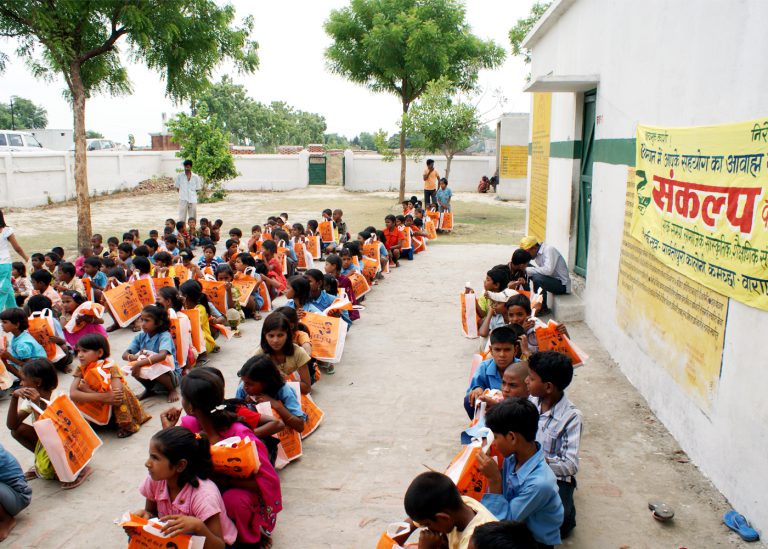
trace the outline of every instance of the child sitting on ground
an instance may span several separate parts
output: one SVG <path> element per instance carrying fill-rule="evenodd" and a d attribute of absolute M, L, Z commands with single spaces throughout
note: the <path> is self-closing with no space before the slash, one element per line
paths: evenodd
<path fill-rule="evenodd" d="M 79 306 L 86 302 L 85 297 L 76 292 L 67 291 L 62 294 L 62 300 L 63 312 L 60 320 L 62 324 L 64 338 L 70 347 L 75 348 L 78 341 L 81 337 L 90 334 L 99 334 L 106 338 L 107 334 L 103 326 L 103 319 L 88 311 L 78 314 L 74 321 L 74 325 L 70 326 L 72 317 Z"/>
<path fill-rule="evenodd" d="M 48 455 L 32 425 L 25 423 L 25 419 L 31 414 L 36 421 L 39 414 L 30 404 L 19 405 L 19 400 L 27 400 L 43 411 L 46 407 L 46 401 L 53 400 L 53 392 L 58 385 L 58 376 L 52 364 L 45 358 L 32 360 L 24 364 L 20 372 L 21 382 L 21 387 L 12 393 L 11 401 L 8 408 L 7 425 L 14 439 L 35 455 L 35 465 L 25 473 L 25 479 L 30 480 L 36 478 L 51 480 L 57 479 L 55 471 Z M 91 467 L 86 465 L 74 482 L 62 482 L 61 487 L 66 490 L 79 486 L 91 473 Z"/>
<path fill-rule="evenodd" d="M 215 474 L 212 478 L 221 492 L 228 517 L 234 522 L 237 532 L 237 544 L 244 546 L 255 546 L 270 547 L 269 537 L 275 526 L 277 515 L 282 508 L 279 478 L 269 459 L 266 448 L 249 427 L 241 422 L 239 417 L 224 405 L 224 383 L 219 375 L 207 368 L 195 368 L 181 382 L 182 405 L 187 415 L 182 418 L 180 408 L 172 408 L 160 414 L 163 428 L 169 428 L 181 420 L 181 426 L 205 437 L 214 444 L 221 440 L 235 436 L 251 438 L 256 446 L 260 464 L 258 471 L 250 478 L 241 479 Z"/>
<path fill-rule="evenodd" d="M 575 518 L 576 514 L 573 496 L 576 486 L 576 475 L 579 464 L 579 448 L 582 425 L 582 414 L 563 393 L 573 380 L 573 366 L 569 356 L 553 351 L 534 353 L 529 360 L 529 374 L 527 378 L 527 385 L 531 395 L 531 399 L 540 413 L 536 437 L 547 463 L 557 478 L 557 483 L 564 510 L 564 519 L 560 531 L 561 537 L 566 538 L 576 525 Z"/>
<path fill-rule="evenodd" d="M 492 358 L 480 363 L 470 381 L 464 400 L 464 406 L 470 418 L 474 418 L 475 401 L 483 394 L 486 389 L 502 390 L 502 376 L 508 366 L 520 357 L 521 352 L 519 338 L 524 334 L 521 327 L 514 325 L 497 327 L 491 334 L 490 341 L 490 350 Z"/>
<path fill-rule="evenodd" d="M 45 350 L 28 331 L 28 318 L 24 310 L 19 308 L 11 308 L 0 311 L 0 319 L 3 331 L 13 336 L 10 342 L 0 353 L 0 358 L 4 361 L 8 371 L 20 379 L 20 369 L 26 362 L 39 358 L 47 359 L 47 355 Z"/>
<path fill-rule="evenodd" d="M 502 472 L 494 459 L 482 452 L 477 454 L 478 469 L 488 479 L 488 491 L 481 500 L 482 504 L 499 519 L 525 523 L 538 543 L 548 547 L 561 544 L 560 529 L 563 519 L 563 507 L 559 496 L 555 475 L 547 464 L 541 446 L 536 440 L 539 415 L 535 405 L 526 399 L 513 398 L 504 401 L 490 410 L 486 417 L 486 425 L 493 432 L 495 448 L 505 457 Z"/>
<path fill-rule="evenodd" d="M 510 363 L 504 371 L 502 378 L 501 391 L 501 398 L 496 398 L 492 395 L 488 395 L 484 394 L 479 397 L 482 401 L 486 402 L 489 408 L 508 398 L 529 398 L 529 393 L 527 387 L 526 380 L 529 372 L 528 363 L 524 361 Z"/>
<path fill-rule="evenodd" d="M 407 489 L 404 499 L 404 507 L 411 521 L 426 529 L 420 532 L 418 549 L 466 549 L 475 529 L 482 524 L 496 521 L 496 517 L 479 502 L 470 497 L 461 495 L 452 480 L 445 475 L 437 472 L 425 472 L 416 477 Z"/>
<path fill-rule="evenodd" d="M 509 288 L 517 290 L 528 288 L 528 276 L 526 270 L 532 260 L 531 255 L 525 250 L 521 249 L 517 249 L 512 255 L 508 268 L 510 272 L 510 277 Z"/>
<path fill-rule="evenodd" d="M 311 390 L 311 380 L 308 368 L 310 357 L 303 348 L 293 343 L 293 331 L 287 318 L 279 313 L 273 312 L 265 318 L 262 328 L 260 345 L 253 356 L 264 355 L 269 356 L 286 379 L 291 376 L 294 372 L 298 372 L 300 389 L 302 394 L 309 394 Z"/>
<path fill-rule="evenodd" d="M 233 272 L 229 264 L 220 264 L 216 274 L 217 280 L 226 284 L 227 301 L 229 308 L 226 312 L 226 316 L 229 326 L 232 328 L 234 337 L 243 337 L 238 328 L 241 323 L 246 319 L 240 302 L 241 294 L 238 288 L 232 284 L 234 279 Z"/>
<path fill-rule="evenodd" d="M 150 441 L 147 463 L 148 475 L 138 490 L 146 499 L 145 507 L 133 513 L 145 519 L 164 518 L 165 523 L 161 531 L 164 535 L 190 534 L 205 537 L 204 547 L 219 547 L 232 546 L 237 538 L 237 529 L 227 514 L 225 505 L 218 487 L 210 478 L 213 474 L 209 439 L 196 435 L 184 427 L 170 427 L 157 432 Z M 130 538 L 135 532 L 130 528 L 125 528 L 126 532 Z"/>
<path fill-rule="evenodd" d="M 467 549 L 537 549 L 540 547 L 535 540 L 525 524 L 517 523 L 510 521 L 499 521 L 487 523 L 476 528 Z"/>
<path fill-rule="evenodd" d="M 212 244 L 208 244 L 203 247 L 203 256 L 198 261 L 198 267 L 203 274 L 209 274 L 213 276 L 217 270 L 218 264 L 222 262 L 221 258 L 216 257 L 216 246 Z"/>
<path fill-rule="evenodd" d="M 64 373 L 70 373 L 74 354 L 67 341 L 60 320 L 54 317 L 49 320 L 53 328 L 53 335 L 48 334 L 35 330 L 30 332 L 41 345 L 45 348 L 49 342 L 53 344 L 61 350 L 58 350 L 54 347 L 49 346 L 46 350 L 47 356 L 51 361 L 55 360 L 54 365 L 56 369 Z M 43 295 L 31 296 L 27 305 L 30 315 L 37 313 L 39 314 L 51 309 L 51 303 L 49 299 Z"/>
<path fill-rule="evenodd" d="M 117 434 L 118 438 L 125 438 L 137 432 L 142 424 L 152 418 L 144 412 L 138 400 L 128 385 L 119 367 L 109 359 L 110 347 L 107 338 L 100 334 L 92 333 L 79 339 L 76 347 L 78 359 L 80 363 L 73 375 L 73 379 L 70 389 L 70 397 L 87 419 L 98 425 L 116 424 L 118 430 Z"/>
<path fill-rule="evenodd" d="M 32 491 L 27 482 L 17 459 L 0 444 L 0 542 L 5 540 L 16 525 L 15 516 L 28 506 L 32 497 Z"/>
<path fill-rule="evenodd" d="M 523 346 L 523 355 L 526 357 L 538 351 L 538 345 L 535 330 L 538 327 L 546 326 L 537 318 L 532 316 L 532 311 L 530 301 L 527 296 L 520 294 L 516 294 L 509 298 L 506 305 L 507 311 L 507 318 L 510 324 L 516 324 L 522 327 L 525 331 L 525 340 L 527 344 Z M 561 324 L 559 330 L 565 331 L 565 327 Z"/>
<path fill-rule="evenodd" d="M 277 252 L 277 244 L 272 240 L 267 240 L 262 243 L 262 254 L 263 260 L 266 265 L 268 270 L 267 277 L 275 281 L 276 285 L 270 287 L 270 293 L 273 298 L 278 296 L 285 290 L 287 282 L 283 273 L 282 265 L 276 256 Z"/>
<path fill-rule="evenodd" d="M 85 291 L 83 283 L 76 275 L 76 267 L 72 263 L 64 262 L 59 265 L 58 274 L 58 280 L 54 289 L 60 293 L 68 290 L 75 291 L 83 295 L 85 294 Z"/>
<path fill-rule="evenodd" d="M 507 302 L 516 292 L 505 287 L 501 292 L 487 292 L 486 294 L 490 302 L 489 311 L 479 326 L 478 333 L 481 337 L 486 337 L 496 328 L 508 324 L 507 313 Z"/>
<path fill-rule="evenodd" d="M 478 318 L 485 318 L 489 311 L 491 302 L 488 296 L 488 292 L 497 293 L 508 287 L 509 279 L 509 271 L 507 267 L 502 265 L 498 265 L 487 271 L 484 283 L 484 292 L 476 297 L 476 311 Z M 474 292 L 471 288 L 467 288 L 466 293 Z"/>
<path fill-rule="evenodd" d="M 168 402 L 176 402 L 179 398 L 177 389 L 181 376 L 181 371 L 176 361 L 175 354 L 176 350 L 170 332 L 170 321 L 166 309 L 156 305 L 146 305 L 142 311 L 140 319 L 141 325 L 141 331 L 135 336 L 122 358 L 130 362 L 131 373 L 137 381 L 144 386 L 145 390 L 139 397 L 139 401 L 145 399 L 159 391 L 168 392 Z M 145 379 L 142 367 L 150 366 L 167 360 L 168 358 L 174 369 L 165 372 L 153 379 Z"/>
<path fill-rule="evenodd" d="M 203 294 L 201 285 L 195 280 L 188 280 L 180 285 L 179 289 L 179 293 L 186 309 L 197 309 L 199 313 L 201 329 L 202 329 L 206 348 L 205 353 L 212 353 L 217 352 L 218 348 L 213 337 L 211 330 L 211 316 L 209 316 L 209 308 L 212 308 L 208 301 L 207 297 Z M 216 317 L 213 317 L 213 322 L 218 323 L 226 321 L 220 314 Z"/>
<path fill-rule="evenodd" d="M 236 393 L 236 398 L 249 403 L 258 404 L 262 402 L 269 402 L 282 424 L 300 433 L 304 430 L 307 417 L 302 410 L 301 405 L 293 389 L 286 384 L 281 373 L 271 359 L 265 355 L 258 355 L 248 359 L 237 374 L 241 378 Z M 273 437 L 258 433 L 270 453 L 270 462 L 274 464 L 279 440 Z"/>
<path fill-rule="evenodd" d="M 386 249 L 391 258 L 391 262 L 395 267 L 399 266 L 400 251 L 401 243 L 401 235 L 396 225 L 396 220 L 395 216 L 390 214 L 385 217 L 385 228 L 383 232 L 384 237 L 383 241 Z"/>
<path fill-rule="evenodd" d="M 47 270 L 42 269 L 32 273 L 30 277 L 33 290 L 30 295 L 43 295 L 50 299 L 53 308 L 57 313 L 61 313 L 61 299 L 60 295 L 51 285 L 54 276 Z"/>
<path fill-rule="evenodd" d="M 12 285 L 14 292 L 15 301 L 17 306 L 21 307 L 29 296 L 32 290 L 30 279 L 27 277 L 26 266 L 23 262 L 12 262 Z"/>

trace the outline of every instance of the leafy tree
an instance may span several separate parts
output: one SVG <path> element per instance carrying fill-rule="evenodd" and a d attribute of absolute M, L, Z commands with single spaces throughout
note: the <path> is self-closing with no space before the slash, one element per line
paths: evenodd
<path fill-rule="evenodd" d="M 30 100 L 16 96 L 12 96 L 11 101 L 7 104 L 4 103 L 0 104 L 0 128 L 5 129 L 44 129 L 47 125 L 47 113 L 46 109 L 40 106 L 36 105 Z"/>
<path fill-rule="evenodd" d="M 235 84 L 229 76 L 225 75 L 220 82 L 213 84 L 192 102 L 192 112 L 195 113 L 199 105 L 205 104 L 209 113 L 214 115 L 220 128 L 230 135 L 232 143 L 239 145 L 251 145 L 258 140 L 260 116 L 259 108 L 264 106 L 259 104 L 247 95 L 244 85 Z"/>
<path fill-rule="evenodd" d="M 194 116 L 181 113 L 168 122 L 168 128 L 172 134 L 172 140 L 180 144 L 180 150 L 176 153 L 177 157 L 192 160 L 194 171 L 203 179 L 203 186 L 199 198 L 200 202 L 213 202 L 223 199 L 227 193 L 222 187 L 223 182 L 237 177 L 238 173 L 235 167 L 234 159 L 229 146 L 229 140 L 218 126 L 215 115 L 209 115 L 206 104 L 201 104 Z"/>
<path fill-rule="evenodd" d="M 128 137 L 129 150 L 133 151 L 135 147 L 135 138 L 133 134 L 129 134 Z"/>
<path fill-rule="evenodd" d="M 428 82 L 444 76 L 459 90 L 469 90 L 474 87 L 479 69 L 498 67 L 504 57 L 504 50 L 492 41 L 485 41 L 472 34 L 466 21 L 464 5 L 456 0 L 351 0 L 348 7 L 332 11 L 325 25 L 325 30 L 334 42 L 325 52 L 331 71 L 352 81 L 366 86 L 373 91 L 390 93 L 399 97 L 401 103 L 403 128 L 411 104 L 425 91 Z M 404 198 L 406 177 L 405 132 L 401 131 L 399 147 L 401 164 L 400 183 L 400 201 Z"/>
<path fill-rule="evenodd" d="M 448 178 L 452 161 L 455 154 L 469 147 L 472 139 L 480 130 L 480 122 L 476 106 L 460 97 L 451 95 L 452 84 L 446 79 L 442 78 L 429 84 L 426 91 L 413 106 L 408 116 L 408 124 L 412 131 L 419 136 L 416 147 L 425 153 L 440 150 L 446 157 L 445 177 Z"/>
<path fill-rule="evenodd" d="M 480 130 L 480 136 L 485 139 L 494 139 L 496 136 L 496 128 L 489 125 L 483 125 Z"/>
<path fill-rule="evenodd" d="M 324 142 L 327 147 L 333 149 L 337 149 L 346 148 L 350 146 L 350 141 L 344 136 L 340 135 L 336 133 L 324 134 Z"/>
<path fill-rule="evenodd" d="M 257 44 L 248 39 L 254 25 L 249 17 L 238 27 L 234 26 L 235 8 L 230 5 L 219 6 L 214 0 L 106 0 L 92 1 L 70 0 L 3 0 L 0 4 L 0 35 L 17 39 L 16 54 L 27 62 L 35 76 L 50 80 L 56 74 L 61 75 L 66 83 L 65 95 L 72 101 L 75 139 L 75 176 L 78 211 L 78 247 L 89 246 L 91 234 L 90 204 L 87 180 L 85 114 L 86 99 L 98 93 L 117 95 L 130 92 L 131 86 L 118 49 L 123 43 L 130 58 L 162 73 L 166 83 L 166 93 L 177 102 L 192 97 L 208 86 L 212 71 L 222 60 L 231 59 L 238 69 L 251 72 L 258 66 Z M 0 55 L 0 69 L 6 58 Z"/>
<path fill-rule="evenodd" d="M 361 132 L 359 135 L 359 145 L 361 149 L 366 150 L 378 150 L 374 141 L 374 134 L 366 132 Z"/>
<path fill-rule="evenodd" d="M 551 4 L 551 1 L 547 2 L 537 2 L 532 5 L 530 14 L 525 18 L 519 19 L 515 25 L 509 32 L 509 37 L 512 47 L 512 54 L 516 56 L 522 56 L 526 64 L 531 64 L 530 51 L 522 47 L 522 43 L 524 39 L 541 17 L 547 10 Z"/>
<path fill-rule="evenodd" d="M 98 139 L 105 138 L 103 134 L 97 131 L 91 130 L 87 130 L 85 135 L 86 139 Z"/>

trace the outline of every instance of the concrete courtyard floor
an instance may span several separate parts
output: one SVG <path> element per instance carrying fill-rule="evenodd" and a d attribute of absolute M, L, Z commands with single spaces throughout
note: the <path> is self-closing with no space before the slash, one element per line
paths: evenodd
<path fill-rule="evenodd" d="M 468 423 L 461 402 L 468 378 L 469 360 L 479 341 L 462 338 L 459 327 L 458 295 L 467 280 L 479 287 L 487 268 L 507 260 L 512 248 L 493 245 L 438 246 L 389 275 L 366 299 L 363 318 L 350 330 L 342 364 L 313 388 L 313 397 L 326 414 L 324 422 L 304 444 L 305 456 L 281 472 L 284 506 L 274 535 L 275 548 L 302 549 L 337 548 L 372 549 L 386 524 L 403 518 L 402 496 L 411 479 L 427 467 L 442 470 L 459 450 L 459 433 Z M 723 497 L 686 457 L 584 324 L 569 325 L 572 336 L 592 357 L 587 365 L 577 370 L 569 396 L 585 414 L 576 505 L 578 527 L 563 546 L 577 548 L 701 548 L 746 546 L 720 522 L 729 506 Z M 31 506 L 20 514 L 17 527 L 3 546 L 25 548 L 126 547 L 126 539 L 115 521 L 124 512 L 144 505 L 136 487 L 147 473 L 144 468 L 149 438 L 160 427 L 159 414 L 168 406 L 162 398 L 149 399 L 147 409 L 154 418 L 130 439 L 117 439 L 113 432 L 100 431 L 104 442 L 92 462 L 94 473 L 79 489 L 62 491 L 57 481 L 32 480 L 34 494 Z M 242 339 L 225 342 L 209 364 L 224 370 L 229 395 L 234 393 L 237 369 L 257 344 L 261 322 L 246 322 Z M 665 501 L 676 509 L 675 521 L 663 524 L 652 519 L 646 503 L 653 498 Z M 0 441 L 27 469 L 33 460 L 3 429 Z M 110 337 L 115 357 L 123 352 L 133 334 L 123 329 Z M 60 376 L 60 389 L 68 389 L 71 377 Z M 9 401 L 0 401 L 0 415 L 5 416 Z"/>

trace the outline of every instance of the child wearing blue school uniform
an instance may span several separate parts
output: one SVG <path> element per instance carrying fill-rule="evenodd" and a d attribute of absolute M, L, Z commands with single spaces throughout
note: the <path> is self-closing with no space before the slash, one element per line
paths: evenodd
<path fill-rule="evenodd" d="M 486 425 L 493 432 L 495 448 L 505 457 L 501 472 L 495 459 L 481 452 L 477 456 L 478 468 L 488 481 L 488 491 L 480 502 L 500 520 L 509 520 L 526 524 L 540 548 L 552 547 L 561 543 L 560 528 L 563 521 L 563 506 L 560 499 L 556 478 L 546 460 L 540 444 L 536 440 L 539 418 L 535 405 L 527 399 L 512 397 L 493 407 L 486 415 Z"/>
<path fill-rule="evenodd" d="M 517 361 L 521 355 L 520 337 L 524 334 L 523 329 L 516 325 L 500 326 L 491 332 L 490 341 L 490 350 L 492 358 L 481 362 L 471 378 L 464 400 L 464 407 L 469 417 L 473 419 L 476 400 L 487 390 L 501 390 L 504 370 L 513 362 Z"/>
<path fill-rule="evenodd" d="M 573 379 L 573 368 L 571 359 L 566 355 L 553 351 L 535 352 L 529 359 L 529 373 L 526 382 L 533 403 L 540 413 L 536 438 L 541 447 L 547 463 L 557 478 L 559 493 L 564 509 L 564 520 L 559 532 L 562 538 L 568 537 L 576 524 L 575 516 L 574 493 L 576 487 L 576 475 L 579 465 L 579 450 L 582 427 L 582 414 L 566 396 L 564 392 Z"/>

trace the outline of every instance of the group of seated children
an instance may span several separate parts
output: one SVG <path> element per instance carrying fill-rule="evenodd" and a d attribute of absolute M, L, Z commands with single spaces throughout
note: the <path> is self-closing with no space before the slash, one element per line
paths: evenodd
<path fill-rule="evenodd" d="M 324 271 L 314 268 L 320 256 L 310 251 L 321 225 L 315 221 L 287 226 L 287 214 L 269 218 L 263 226 L 253 226 L 250 240 L 241 243 L 242 231 L 232 228 L 220 256 L 216 248 L 222 222 L 167 220 L 162 238 L 155 231 L 142 243 L 136 230 L 125 233 L 122 242 L 110 237 L 105 250 L 100 236 L 72 262 L 62 261 L 63 249 L 33 255 L 29 277 L 22 262 L 12 267 L 19 308 L 5 310 L 0 315 L 7 342 L 0 355 L 14 378 L 7 422 L 13 438 L 34 455 L 34 465 L 23 474 L 12 456 L 0 448 L 0 462 L 9 464 L 0 482 L 12 486 L 15 500 L 0 497 L 0 532 L 29 501 L 29 479 L 57 479 L 55 470 L 34 428 L 25 421 L 31 415 L 35 421 L 59 385 L 57 370 L 68 373 L 76 357 L 77 361 L 68 395 L 92 425 L 113 426 L 120 438 L 129 437 L 150 419 L 139 401 L 160 392 L 171 402 L 181 401 L 181 408 L 167 409 L 160 417 L 163 429 L 151 439 L 147 464 L 148 476 L 140 487 L 146 506 L 135 514 L 141 517 L 169 517 L 162 530 L 167 534 L 194 534 L 206 537 L 206 547 L 268 547 L 282 502 L 276 466 L 280 466 L 280 437 L 290 432 L 302 438 L 312 432 L 305 406 L 314 406 L 309 396 L 321 369 L 332 375 L 334 365 L 313 359 L 310 332 L 301 320 L 309 313 L 341 316 L 346 327 L 359 317 L 359 309 L 333 307 L 345 298 L 356 305 L 354 273 L 364 273 L 367 282 L 374 285 L 388 267 L 394 251 L 408 250 L 403 236 L 394 250 L 385 246 L 382 231 L 369 226 L 352 241 L 339 211 L 325 210 L 322 222 L 333 230 L 333 240 L 319 242 L 326 253 Z M 225 399 L 224 374 L 204 362 L 218 350 L 215 340 L 225 323 L 235 328 L 245 317 L 259 318 L 259 311 L 271 311 L 264 319 L 259 347 L 237 372 L 238 382 L 234 399 Z M 111 356 L 109 332 L 120 328 L 116 320 L 104 327 L 111 304 L 104 294 L 117 286 L 153 279 L 155 303 L 145 304 L 132 328 L 137 332 L 117 363 Z M 233 478 L 213 468 L 209 446 L 233 436 L 250 437 L 258 449 L 260 468 L 249 478 Z M 172 332 L 173 318 L 198 317 L 204 347 L 181 357 Z M 208 279 L 225 283 L 229 304 L 238 305 L 235 323 L 230 309 L 220 312 L 208 298 L 203 286 Z M 265 289 L 244 300 L 233 281 L 252 276 Z M 421 236 L 409 218 L 391 226 L 411 241 Z M 61 482 L 64 490 L 80 486 L 93 471 L 87 465 L 74 482 Z M 145 388 L 137 398 L 128 384 L 129 375 Z M 284 296 L 287 304 L 272 311 L 272 300 Z M 195 261 L 194 248 L 202 248 L 203 254 Z M 160 284 L 160 279 L 171 278 L 172 285 Z"/>
<path fill-rule="evenodd" d="M 544 325 L 534 315 L 541 301 L 532 304 L 526 292 L 525 271 L 511 272 L 522 260 L 516 256 L 509 265 L 499 265 L 487 271 L 483 293 L 476 302 L 480 336 L 489 336 L 488 349 L 472 374 L 464 399 L 464 407 L 475 426 L 462 433 L 462 444 L 469 444 L 479 432 L 478 427 L 490 429 L 494 441 L 488 454 L 481 451 L 476 456 L 476 468 L 485 479 L 486 489 L 479 501 L 459 492 L 451 478 L 436 472 L 424 473 L 415 479 L 404 496 L 410 525 L 397 540 L 404 542 L 420 525 L 419 548 L 536 548 L 556 546 L 570 534 L 576 524 L 574 498 L 583 415 L 566 396 L 565 391 L 573 379 L 573 365 L 570 357 L 557 351 L 539 351 L 536 339 L 536 328 Z M 567 333 L 561 324 L 557 331 Z"/>

